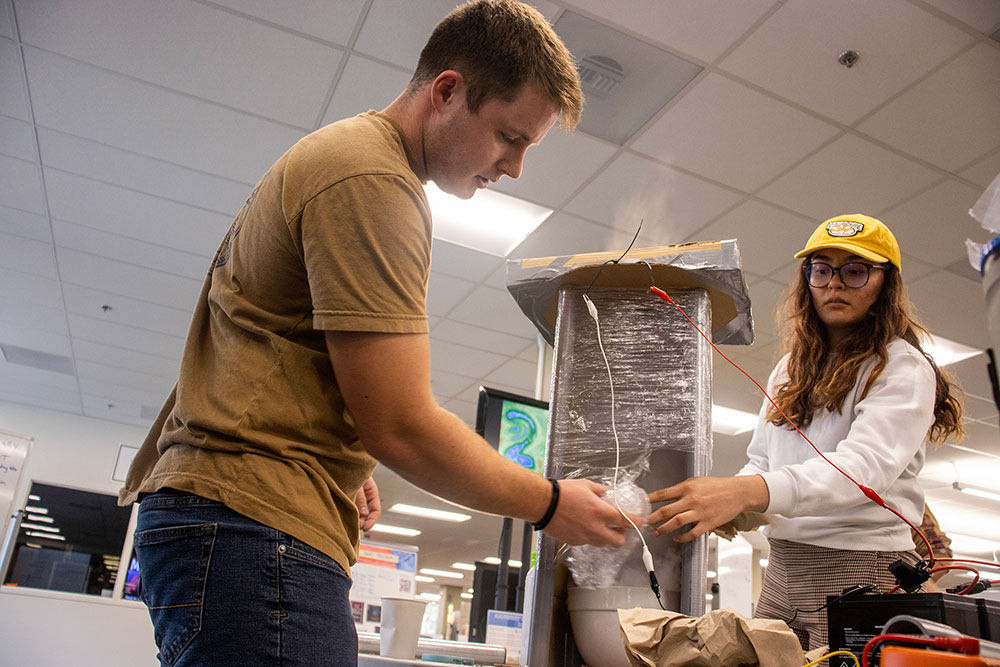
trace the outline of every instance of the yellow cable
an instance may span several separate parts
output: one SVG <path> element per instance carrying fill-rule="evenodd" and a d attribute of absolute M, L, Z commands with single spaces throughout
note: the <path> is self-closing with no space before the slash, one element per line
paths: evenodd
<path fill-rule="evenodd" d="M 843 650 L 839 650 L 827 654 L 816 660 L 808 663 L 802 667 L 812 667 L 836 655 L 846 655 L 850 656 L 854 663 L 855 667 L 860 667 L 860 663 L 855 655 L 849 651 Z"/>

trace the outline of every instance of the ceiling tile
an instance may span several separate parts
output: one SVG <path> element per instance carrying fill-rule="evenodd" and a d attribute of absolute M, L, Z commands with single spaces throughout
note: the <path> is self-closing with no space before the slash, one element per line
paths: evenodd
<path fill-rule="evenodd" d="M 112 403 L 120 401 L 124 404 L 128 403 L 160 407 L 164 403 L 174 385 L 173 381 L 164 389 L 152 386 L 145 388 L 128 385 L 117 384 L 94 377 L 80 377 L 80 390 L 83 395 L 89 395 L 103 398 Z"/>
<path fill-rule="evenodd" d="M 512 356 L 516 355 L 532 342 L 530 339 L 510 335 L 477 326 L 466 324 L 449 319 L 445 319 L 433 328 L 431 334 L 436 339 L 482 350 L 492 351 L 503 355 Z"/>
<path fill-rule="evenodd" d="M 0 152 L 7 156 L 31 162 L 37 161 L 37 155 L 35 135 L 32 125 L 26 122 L 0 115 Z"/>
<path fill-rule="evenodd" d="M 62 308 L 63 304 L 59 281 L 53 278 L 45 278 L 0 266 L 0 282 L 5 300 L 22 301 L 39 305 L 45 307 Z"/>
<path fill-rule="evenodd" d="M 593 175 L 618 151 L 618 147 L 579 132 L 569 133 L 558 127 L 553 127 L 541 143 L 530 148 L 526 153 L 521 177 L 516 180 L 503 178 L 494 187 L 499 191 L 552 208 L 562 205 L 585 182 Z"/>
<path fill-rule="evenodd" d="M 1000 146 L 1000 98 L 1000 49 L 981 43 L 927 77 L 858 125 L 858 129 L 910 154 L 951 171 L 970 163 Z"/>
<path fill-rule="evenodd" d="M 339 0 L 332 2 L 295 3 L 294 8 L 275 3 L 270 0 L 213 0 L 214 4 L 221 5 L 285 28 L 341 45 L 347 44 L 360 16 L 366 0 Z"/>
<path fill-rule="evenodd" d="M 579 125 L 580 130 L 618 145 L 623 145 L 645 124 L 701 72 L 701 66 L 616 29 L 572 11 L 566 11 L 560 17 L 554 27 L 576 59 L 587 104 Z"/>
<path fill-rule="evenodd" d="M 463 300 L 450 314 L 450 318 L 466 323 L 487 328 L 523 338 L 534 338 L 536 329 L 521 312 L 512 297 L 507 291 L 488 287 L 479 287 Z"/>
<path fill-rule="evenodd" d="M 775 266 L 790 261 L 796 252 L 802 249 L 818 222 L 780 210 L 761 202 L 750 200 L 740 205 L 697 233 L 699 240 L 713 240 L 736 239 L 744 271 L 762 275 L 770 273 Z"/>
<path fill-rule="evenodd" d="M 128 371 L 133 371 L 146 375 L 169 379 L 176 381 L 179 369 L 179 360 L 156 355 L 152 355 L 90 341 L 75 340 L 73 344 L 74 357 L 79 361 L 89 362 Z"/>
<path fill-rule="evenodd" d="M 52 239 L 51 232 L 47 216 L 37 214 L 2 206 L 0 206 L 0 232 L 44 242 L 51 243 Z"/>
<path fill-rule="evenodd" d="M 150 302 L 178 309 L 190 308 L 194 304 L 202 286 L 202 282 L 88 254 L 58 247 L 57 254 L 60 274 L 64 282 Z"/>
<path fill-rule="evenodd" d="M 65 323 L 60 325 L 43 329 L 26 326 L 22 326 L 19 322 L 0 323 L 0 338 L 3 342 L 31 350 L 35 350 L 43 353 L 70 357 L 72 353 L 71 342 L 67 332 Z"/>
<path fill-rule="evenodd" d="M 983 349 L 991 345 L 986 330 L 985 306 L 981 286 L 974 282 L 956 276 L 946 271 L 938 271 L 914 281 L 907 280 L 907 292 L 922 320 L 932 334 L 941 336 L 972 347 Z"/>
<path fill-rule="evenodd" d="M 675 243 L 687 240 L 690 234 L 739 201 L 739 195 L 674 169 L 663 166 L 631 153 L 625 153 L 620 156 L 568 204 L 567 211 L 602 224 L 609 225 L 630 234 L 634 233 L 641 219 L 644 219 L 641 236 L 653 245 Z"/>
<path fill-rule="evenodd" d="M 10 13 L 10 8 L 9 3 L 0 4 L 0 37 L 13 39 L 14 37 L 13 22 Z"/>
<path fill-rule="evenodd" d="M 312 128 L 343 50 L 196 2 L 166 3 L 153 0 L 79 0 L 69 3 L 52 0 L 17 1 L 17 18 L 22 42 L 109 70 L 224 105 L 305 128 Z"/>
<path fill-rule="evenodd" d="M 122 388 L 118 396 L 113 397 L 99 396 L 91 394 L 82 394 L 82 401 L 83 412 L 85 416 L 93 418 L 118 422 L 128 424 L 148 426 L 149 421 L 141 417 L 142 404 L 131 397 L 127 389 Z"/>
<path fill-rule="evenodd" d="M 452 399 L 443 404 L 442 407 L 451 412 L 462 420 L 467 425 L 471 428 L 475 428 L 476 420 L 477 403 L 459 399 Z"/>
<path fill-rule="evenodd" d="M 43 189 L 39 169 L 37 163 L 0 155 L 0 204 L 9 207 L 42 215 L 46 213 Z"/>
<path fill-rule="evenodd" d="M 53 230 L 56 246 L 86 252 L 93 255 L 139 265 L 155 270 L 203 281 L 212 261 L 203 255 L 197 255 L 135 240 L 83 226 L 58 220 L 53 220 Z"/>
<path fill-rule="evenodd" d="M 114 235 L 175 249 L 210 259 L 233 221 L 230 216 L 99 182 L 64 172 L 46 169 L 46 180 L 51 214 L 54 219 L 75 223 Z M 207 267 L 207 260 L 202 266 Z"/>
<path fill-rule="evenodd" d="M 23 71 L 21 67 L 21 59 L 15 42 L 10 39 L 0 38 L 0 90 L 4 90 L 4 95 L 0 97 L 0 115 L 9 116 L 26 121 L 30 121 L 31 117 L 28 110 L 27 96 L 25 91 Z"/>
<path fill-rule="evenodd" d="M 438 23 L 460 3 L 455 0 L 424 0 L 417 4 L 410 0 L 373 0 L 361 30 L 354 45 L 355 50 L 391 63 L 410 71 L 414 70 L 419 55 L 428 37 Z"/>
<path fill-rule="evenodd" d="M 682 0 L 641 0 L 630 2 L 626 10 L 620 5 L 602 0 L 568 0 L 567 4 L 582 9 L 609 22 L 620 25 L 654 42 L 665 45 L 705 61 L 713 61 L 725 51 L 762 16 L 773 6 L 772 0 L 757 0 L 734 3 L 723 0 L 703 0 L 693 3 Z"/>
<path fill-rule="evenodd" d="M 784 4 L 721 63 L 723 69 L 842 123 L 852 124 L 971 42 L 973 38 L 964 31 L 904 0 L 886 0 L 876 3 L 860 0 L 831 3 L 821 0 L 792 0 Z M 851 69 L 838 63 L 838 55 L 849 49 L 859 52 L 862 59 Z"/>
<path fill-rule="evenodd" d="M 251 189 L 248 184 L 214 176 L 70 135 L 42 128 L 38 133 L 42 162 L 44 166 L 129 189 L 211 210 L 232 217 L 240 210 Z"/>
<path fill-rule="evenodd" d="M 987 33 L 995 29 L 1000 23 L 1000 4 L 993 0 L 924 0 L 929 4 L 956 18 L 981 32 Z"/>
<path fill-rule="evenodd" d="M 432 360 L 432 367 L 431 386 L 433 393 L 439 401 L 448 400 L 458 395 L 463 392 L 467 392 L 472 385 L 478 386 L 478 381 L 464 375 L 460 375 L 435 368 Z"/>
<path fill-rule="evenodd" d="M 558 213 L 547 219 L 510 253 L 511 258 L 528 258 L 571 255 L 581 253 L 618 249 L 624 250 L 632 239 L 627 233 L 588 221 L 566 213 Z"/>
<path fill-rule="evenodd" d="M 1000 175 L 1000 151 L 995 151 L 994 153 L 978 161 L 960 173 L 962 177 L 966 178 L 975 183 L 985 190 L 994 179 Z"/>
<path fill-rule="evenodd" d="M 0 265 L 25 273 L 46 278 L 54 281 L 59 279 L 56 269 L 54 251 L 51 243 L 42 242 L 21 237 L 0 233 Z"/>
<path fill-rule="evenodd" d="M 498 267 L 502 267 L 504 263 L 503 259 L 492 255 L 474 250 L 435 238 L 432 245 L 432 258 L 431 263 L 432 275 L 436 272 L 446 275 L 457 277 L 475 283 L 479 283 Z"/>
<path fill-rule="evenodd" d="M 462 375 L 477 381 L 501 365 L 508 358 L 498 354 L 442 341 L 431 339 L 430 344 L 431 355 L 433 366 L 436 370 L 443 371 L 456 375 Z"/>
<path fill-rule="evenodd" d="M 64 392 L 70 396 L 74 395 L 78 391 L 77 379 L 73 376 L 53 371 L 48 371 L 21 365 L 6 362 L 0 356 L 0 387 L 8 389 L 19 387 L 33 388 L 39 394 L 46 392 Z"/>
<path fill-rule="evenodd" d="M 427 312 L 432 315 L 444 317 L 474 288 L 474 284 L 470 282 L 432 271 L 429 279 L 427 298 Z"/>
<path fill-rule="evenodd" d="M 514 389 L 514 393 L 532 396 L 536 384 L 537 364 L 519 359 L 511 359 L 487 375 L 483 380 L 483 384 L 490 386 L 501 386 Z"/>
<path fill-rule="evenodd" d="M 836 127 L 718 74 L 709 74 L 665 113 L 631 145 L 632 149 L 715 180 L 733 185 L 751 193 L 840 132 Z"/>
<path fill-rule="evenodd" d="M 77 390 L 54 390 L 50 388 L 38 387 L 25 383 L 15 387 L 5 386 L 0 386 L 0 401 L 7 401 L 14 403 L 70 413 L 80 413 L 82 409 Z"/>
<path fill-rule="evenodd" d="M 63 293 L 67 312 L 84 316 L 109 323 L 116 323 L 178 337 L 182 339 L 186 337 L 189 329 L 194 303 L 188 309 L 177 309 L 159 305 L 145 301 L 108 293 L 67 283 L 63 285 Z M 111 306 L 107 311 L 102 306 Z"/>
<path fill-rule="evenodd" d="M 862 212 L 873 215 L 921 191 L 940 177 L 936 172 L 851 134 L 846 134 L 825 147 L 759 192 L 758 196 L 821 221 L 838 214 Z"/>
<path fill-rule="evenodd" d="M 753 319 L 755 332 L 759 332 L 773 336 L 781 334 L 776 325 L 778 315 L 778 311 L 788 283 L 782 283 L 765 278 L 752 281 L 748 285 L 748 289 L 751 300 L 751 311 Z"/>
<path fill-rule="evenodd" d="M 59 331 L 66 332 L 66 312 L 61 308 L 44 306 L 28 301 L 19 301 L 12 299 L 5 292 L 0 292 L 0 321 L 7 325 L 0 325 L 0 333 L 4 327 L 13 324 L 30 329 Z"/>
<path fill-rule="evenodd" d="M 70 313 L 68 317 L 70 330 L 74 340 L 86 340 L 119 347 L 130 350 L 180 359 L 185 341 L 183 337 L 172 336 L 138 327 L 127 326 L 94 318 Z"/>
<path fill-rule="evenodd" d="M 891 229 L 900 246 L 908 254 L 923 260 L 937 267 L 946 267 L 956 261 L 967 257 L 966 239 L 971 238 L 978 242 L 985 240 L 986 234 L 978 223 L 967 214 L 981 193 L 978 189 L 954 179 L 949 179 L 924 191 L 904 203 L 885 212 L 881 218 Z"/>
<path fill-rule="evenodd" d="M 350 57 L 338 82 L 323 119 L 322 125 L 353 116 L 371 109 L 381 110 L 388 106 L 407 86 L 411 77 L 411 71 L 403 71 L 354 53 Z"/>
<path fill-rule="evenodd" d="M 72 134 L 158 159 L 250 184 L 254 183 L 287 148 L 303 135 L 303 131 L 226 108 L 35 49 L 26 49 L 26 66 L 32 89 L 32 101 L 37 125 Z"/>
<path fill-rule="evenodd" d="M 85 387 L 86 381 L 91 380 L 112 384 L 144 391 L 154 396 L 167 396 L 177 381 L 176 375 L 153 375 L 141 372 L 80 359 L 78 358 L 76 364 L 78 376 L 81 381 L 81 389 L 85 392 L 90 391 Z"/>

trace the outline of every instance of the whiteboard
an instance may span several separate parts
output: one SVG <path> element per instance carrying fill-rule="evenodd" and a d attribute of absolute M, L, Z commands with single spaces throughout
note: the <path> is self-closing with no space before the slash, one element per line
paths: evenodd
<path fill-rule="evenodd" d="M 33 441 L 33 439 L 0 430 L 0 511 L 0 526 L 5 527 L 14 510 L 14 504 Z"/>

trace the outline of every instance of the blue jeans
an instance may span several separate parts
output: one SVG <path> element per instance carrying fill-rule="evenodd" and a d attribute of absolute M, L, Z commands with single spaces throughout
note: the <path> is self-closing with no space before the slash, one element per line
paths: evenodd
<path fill-rule="evenodd" d="M 334 560 L 300 541 L 232 511 L 220 503 L 171 489 L 142 496 L 134 541 L 141 574 L 140 597 L 150 610 L 161 665 L 220 667 L 278 666 L 283 667 L 357 667 L 357 635 L 349 604 L 350 578 Z"/>

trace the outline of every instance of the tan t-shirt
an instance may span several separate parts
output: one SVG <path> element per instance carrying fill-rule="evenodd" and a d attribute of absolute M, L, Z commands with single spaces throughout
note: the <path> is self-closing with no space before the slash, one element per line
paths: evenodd
<path fill-rule="evenodd" d="M 331 556 L 347 570 L 356 559 L 359 530 L 354 495 L 376 464 L 360 441 L 341 394 L 327 352 L 323 330 L 426 333 L 425 300 L 430 261 L 431 217 L 424 191 L 422 166 L 409 154 L 400 128 L 382 113 L 370 112 L 327 126 L 301 139 L 261 179 L 224 239 L 197 303 L 185 348 L 178 383 L 133 462 L 119 500 L 124 505 L 137 499 L 139 493 L 170 487 L 222 502 L 237 512 L 293 536 Z"/>

